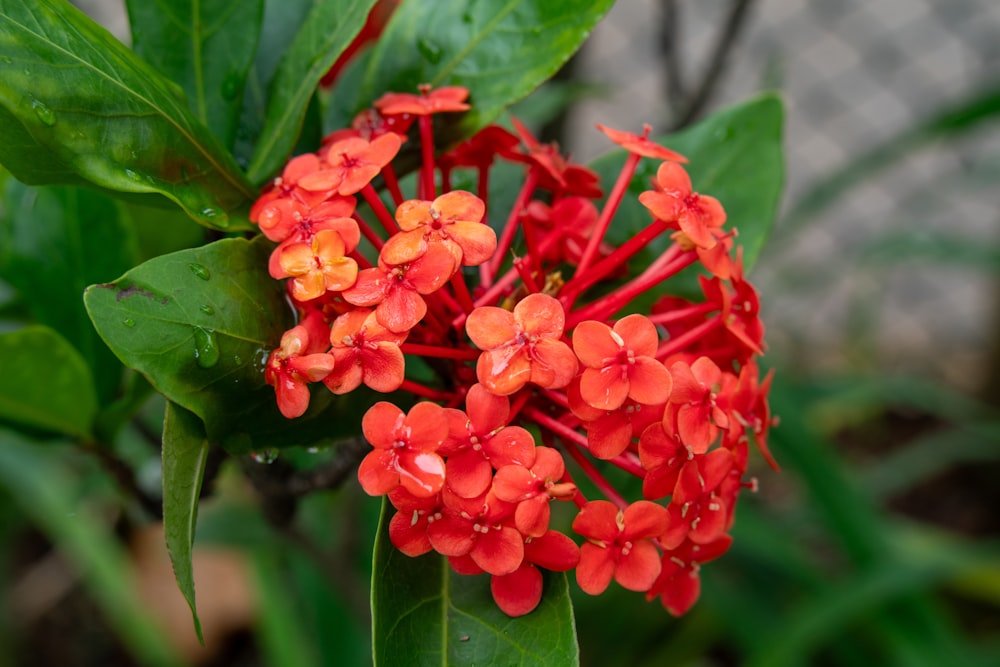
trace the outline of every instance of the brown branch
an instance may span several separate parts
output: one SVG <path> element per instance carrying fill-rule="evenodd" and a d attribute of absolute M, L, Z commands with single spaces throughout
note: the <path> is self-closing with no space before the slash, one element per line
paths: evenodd
<path fill-rule="evenodd" d="M 685 127 L 698 118 L 709 100 L 725 68 L 728 58 L 743 27 L 750 7 L 754 0 L 733 0 L 732 6 L 723 28 L 718 35 L 712 51 L 710 60 L 697 88 L 686 101 L 683 111 L 674 122 L 671 129 L 675 130 Z M 671 67 L 668 62 L 668 77 Z"/>

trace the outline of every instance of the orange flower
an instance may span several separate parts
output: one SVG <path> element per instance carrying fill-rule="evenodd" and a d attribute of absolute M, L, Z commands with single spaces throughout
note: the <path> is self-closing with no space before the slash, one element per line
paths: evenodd
<path fill-rule="evenodd" d="M 380 257 L 390 264 L 402 264 L 413 261 L 423 255 L 432 244 L 442 243 L 467 266 L 479 265 L 491 258 L 497 246 L 497 239 L 494 230 L 482 222 L 485 212 L 485 204 L 476 196 L 466 191 L 452 191 L 437 198 L 433 201 L 409 200 L 402 203 L 397 209 L 396 220 L 401 230 L 387 241 L 380 253 Z"/>
<path fill-rule="evenodd" d="M 379 266 L 360 271 L 354 286 L 344 292 L 343 297 L 347 302 L 357 306 L 368 307 L 376 306 L 376 317 L 379 323 L 390 331 L 398 333 L 408 331 L 424 318 L 427 312 L 427 306 L 422 296 L 433 293 L 449 280 L 457 267 L 455 259 L 444 246 L 433 246 L 426 254 L 411 263 L 392 265 L 380 261 Z"/>
<path fill-rule="evenodd" d="M 371 495 L 383 495 L 402 485 L 414 496 L 426 498 L 437 494 L 443 486 L 445 477 L 444 461 L 436 452 L 447 433 L 447 424 L 440 406 L 427 402 L 418 403 L 406 414 L 393 404 L 383 401 L 377 403 L 366 412 L 362 420 L 362 429 L 365 437 L 374 449 L 363 460 L 358 471 L 359 480 L 365 492 Z"/>
<path fill-rule="evenodd" d="M 693 192 L 690 178 L 684 168 L 675 162 L 663 162 L 659 168 L 655 180 L 657 190 L 643 192 L 639 197 L 640 202 L 649 209 L 655 217 L 666 222 L 676 223 L 693 246 L 705 249 L 714 247 L 718 241 L 712 231 L 724 225 L 727 215 L 718 200 L 713 197 Z"/>
<path fill-rule="evenodd" d="M 583 399 L 595 408 L 614 410 L 620 407 L 627 398 L 648 405 L 665 403 L 670 394 L 672 383 L 670 372 L 654 358 L 659 340 L 655 327 L 644 315 L 634 314 L 621 319 L 612 328 L 601 322 L 590 320 L 581 322 L 574 331 L 572 342 L 576 354 L 585 368 L 580 381 L 580 392 Z"/>
<path fill-rule="evenodd" d="M 477 377 L 491 392 L 501 395 L 512 394 L 530 382 L 545 388 L 560 388 L 566 386 L 576 373 L 578 366 L 576 357 L 568 346 L 560 340 L 565 326 L 565 311 L 558 300 L 540 292 L 526 297 L 517 304 L 512 312 L 496 307 L 478 307 L 467 317 L 466 330 L 473 343 L 483 351 L 477 363 Z"/>
<path fill-rule="evenodd" d="M 282 336 L 279 349 L 272 352 L 266 364 L 265 381 L 275 387 L 277 405 L 285 418 L 294 418 L 302 415 L 308 407 L 310 394 L 307 383 L 320 381 L 332 371 L 336 362 L 331 355 L 323 352 L 326 348 L 322 315 L 317 312 L 305 318 L 302 323 L 288 331 Z"/>
<path fill-rule="evenodd" d="M 688 162 L 687 158 L 648 139 L 648 135 L 651 129 L 648 124 L 643 127 L 644 131 L 642 135 L 616 130 L 597 123 L 596 127 L 603 132 L 613 141 L 632 153 L 641 156 L 684 163 Z"/>
<path fill-rule="evenodd" d="M 659 553 L 651 540 L 667 530 L 668 514 L 664 507 L 645 500 L 637 501 L 621 511 L 611 502 L 599 500 L 586 503 L 572 524 L 573 530 L 588 539 L 581 548 L 581 557 L 576 572 L 577 581 L 583 591 L 591 595 L 600 595 L 613 579 L 626 589 L 636 591 L 648 591 L 661 572 Z"/>
<path fill-rule="evenodd" d="M 350 137 L 331 144 L 326 150 L 326 168 L 306 176 L 299 181 L 299 186 L 306 190 L 315 191 L 319 190 L 324 191 L 334 190 L 341 195 L 350 195 L 358 192 L 374 178 L 397 154 L 403 141 L 394 133 L 387 133 L 369 142 L 359 137 Z"/>
<path fill-rule="evenodd" d="M 344 242 L 339 233 L 333 230 L 322 230 L 314 236 L 311 244 L 297 243 L 284 247 L 279 257 L 279 263 L 285 275 L 293 278 L 290 288 L 292 296 L 299 301 L 307 301 L 323 295 L 328 291 L 339 291 L 349 288 L 354 284 L 358 274 L 358 268 L 355 260 L 344 256 L 345 248 Z"/>
<path fill-rule="evenodd" d="M 416 95 L 408 93 L 387 93 L 374 103 L 375 108 L 384 115 L 408 114 L 416 116 L 445 112 L 458 112 L 467 110 L 471 107 L 465 102 L 469 94 L 468 89 L 460 86 L 446 86 L 434 90 L 428 84 L 423 84 L 418 87 L 420 94 Z"/>
<path fill-rule="evenodd" d="M 334 321 L 330 332 L 331 352 L 336 362 L 334 369 L 323 381 L 334 394 L 345 394 L 355 389 L 363 383 L 371 389 L 381 392 L 392 392 L 399 388 L 404 379 L 405 361 L 399 346 L 406 334 L 393 333 L 377 322 L 374 310 L 359 308 L 343 314 Z"/>

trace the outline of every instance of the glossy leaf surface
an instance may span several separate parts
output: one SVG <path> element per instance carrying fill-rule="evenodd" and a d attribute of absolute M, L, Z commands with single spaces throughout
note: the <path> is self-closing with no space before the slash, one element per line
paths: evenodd
<path fill-rule="evenodd" d="M 194 114 L 229 148 L 234 143 L 248 69 L 253 60 L 263 12 L 263 0 L 194 0 L 174 1 L 126 0 L 134 51 L 168 78 L 182 86 Z"/>
<path fill-rule="evenodd" d="M 229 216 L 255 195 L 229 154 L 179 98 L 177 88 L 108 33 L 68 3 L 56 0 L 0 0 L 0 143 L 0 160 L 18 179 L 31 184 L 89 184 L 121 193 L 158 193 L 182 207 L 192 218 L 207 226 L 219 228 L 246 228 L 249 224 Z"/>

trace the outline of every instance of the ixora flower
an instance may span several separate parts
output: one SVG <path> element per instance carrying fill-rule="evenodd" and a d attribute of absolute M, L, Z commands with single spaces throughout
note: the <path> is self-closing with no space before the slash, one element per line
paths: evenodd
<path fill-rule="evenodd" d="M 284 280 L 300 319 L 270 356 L 265 376 L 285 417 L 296 418 L 307 410 L 312 389 L 344 395 L 364 387 L 387 395 L 364 413 L 359 427 L 372 447 L 357 472 L 366 493 L 387 496 L 395 512 L 388 524 L 389 540 L 407 556 L 439 553 L 458 574 L 487 576 L 497 605 L 510 616 L 529 614 L 540 603 L 545 587 L 543 571 L 574 571 L 583 591 L 597 596 L 613 583 L 660 600 L 669 614 L 684 614 L 700 595 L 699 568 L 728 550 L 735 506 L 743 489 L 757 487 L 746 478 L 751 440 L 775 468 L 766 437 L 774 421 L 766 401 L 772 375 L 761 376 L 756 358 L 765 350 L 758 295 L 744 275 L 741 251 L 719 200 L 694 190 L 683 156 L 642 134 L 598 127 L 629 153 L 605 200 L 596 174 L 539 142 L 516 120 L 516 134 L 491 126 L 443 155 L 435 150 L 433 116 L 460 114 L 474 104 L 465 88 L 421 86 L 417 92 L 388 93 L 351 123 L 327 137 L 316 153 L 294 157 L 255 204 L 250 216 L 277 245 L 267 267 L 274 278 Z M 652 187 L 638 196 L 651 218 L 617 247 L 606 236 L 633 185 L 640 160 L 660 161 Z M 489 199 L 491 169 L 503 160 L 523 167 L 525 175 L 508 211 Z M 404 194 L 393 164 L 414 121 L 420 143 L 415 192 Z M 700 269 L 701 302 L 670 295 L 671 278 L 693 266 Z M 641 479 L 641 498 L 627 498 L 604 474 L 609 466 Z M 662 244 L 654 259 L 637 271 L 632 260 L 653 242 Z M 454 173 L 470 169 L 475 192 L 451 188 Z M 635 303 L 655 303 L 650 312 L 636 312 Z"/>

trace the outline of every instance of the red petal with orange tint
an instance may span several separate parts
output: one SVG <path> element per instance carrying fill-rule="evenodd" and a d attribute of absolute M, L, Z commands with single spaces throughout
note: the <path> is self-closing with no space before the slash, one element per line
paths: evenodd
<path fill-rule="evenodd" d="M 490 584 L 492 596 L 498 607 L 509 616 L 518 617 L 529 613 L 535 609 L 540 601 L 543 588 L 542 576 L 538 569 L 531 564 L 525 563 L 513 572 L 506 575 L 492 577 Z"/>
<path fill-rule="evenodd" d="M 623 551 L 615 567 L 614 578 L 622 587 L 632 591 L 643 592 L 649 590 L 661 572 L 661 564 L 659 552 L 653 544 L 644 540 L 634 543 L 628 553 Z"/>
<path fill-rule="evenodd" d="M 615 563 L 608 549 L 602 548 L 590 543 L 585 543 L 581 548 L 581 554 L 579 563 L 576 569 L 576 579 L 581 589 L 591 595 L 598 595 L 604 592 L 610 583 L 615 569 Z"/>

